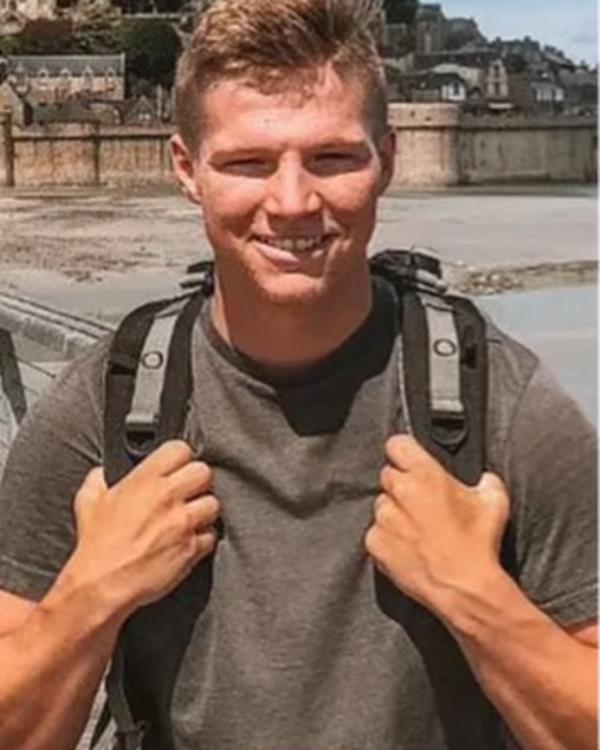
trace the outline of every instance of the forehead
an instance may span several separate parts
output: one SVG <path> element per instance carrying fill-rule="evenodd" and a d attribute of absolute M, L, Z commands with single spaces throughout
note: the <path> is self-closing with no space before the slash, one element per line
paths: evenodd
<path fill-rule="evenodd" d="M 325 141 L 338 140 L 363 140 L 368 137 L 368 131 L 364 90 L 359 81 L 342 79 L 332 68 L 322 68 L 313 80 L 301 82 L 295 77 L 284 79 L 273 93 L 265 93 L 245 82 L 229 80 L 219 82 L 202 95 L 202 131 L 201 148 L 210 149 L 277 147 L 289 145 L 309 147 Z"/>

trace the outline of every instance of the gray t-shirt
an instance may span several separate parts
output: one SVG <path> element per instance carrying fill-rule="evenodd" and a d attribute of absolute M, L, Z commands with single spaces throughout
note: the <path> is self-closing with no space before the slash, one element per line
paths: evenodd
<path fill-rule="evenodd" d="M 410 613 L 407 621 L 394 622 L 380 607 L 380 584 L 361 544 L 371 522 L 386 438 L 405 427 L 398 398 L 395 299 L 386 284 L 376 284 L 374 308 L 365 324 L 335 353 L 296 383 L 277 384 L 220 340 L 205 312 L 193 333 L 193 392 L 185 437 L 215 470 L 215 494 L 222 500 L 225 535 L 212 562 L 201 568 L 165 603 L 146 609 L 133 622 L 128 639 L 128 672 L 140 683 L 131 697 L 135 711 L 154 722 L 145 748 L 183 750 L 440 750 L 451 747 L 453 699 L 470 707 L 477 750 L 502 747 L 500 726 L 474 696 L 478 686 L 460 680 L 454 641 L 434 622 L 410 612 L 410 603 L 398 591 L 396 604 Z M 595 434 L 571 399 L 564 395 L 534 355 L 489 325 L 490 380 L 488 427 L 488 463 L 509 485 L 516 560 L 515 577 L 529 598 L 563 626 L 596 616 Z M 0 491 L 0 588 L 37 600 L 48 589 L 74 546 L 72 498 L 88 469 L 102 462 L 103 369 L 107 350 L 106 342 L 72 364 L 28 416 L 14 444 Z"/>

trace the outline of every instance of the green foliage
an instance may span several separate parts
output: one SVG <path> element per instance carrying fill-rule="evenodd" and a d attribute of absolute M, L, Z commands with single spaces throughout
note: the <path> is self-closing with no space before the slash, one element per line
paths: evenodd
<path fill-rule="evenodd" d="M 384 4 L 387 22 L 395 24 L 405 23 L 409 25 L 413 25 L 419 5 L 419 0 L 385 0 Z"/>
<path fill-rule="evenodd" d="M 28 22 L 20 34 L 2 41 L 2 54 L 20 55 L 43 54 L 68 54 L 73 52 L 72 24 L 70 20 L 62 19 L 56 20 L 39 19 Z"/>
<path fill-rule="evenodd" d="M 20 49 L 21 49 L 20 42 L 18 36 L 9 36 L 5 37 L 0 37 L 0 56 L 4 56 L 17 55 L 21 54 Z"/>
<path fill-rule="evenodd" d="M 168 88 L 172 86 L 177 58 L 181 49 L 181 42 L 176 32 L 169 23 L 159 20 L 137 20 L 124 23 L 121 28 L 121 50 L 125 52 L 128 72 L 131 80 L 145 80 L 153 84 L 159 84 Z"/>

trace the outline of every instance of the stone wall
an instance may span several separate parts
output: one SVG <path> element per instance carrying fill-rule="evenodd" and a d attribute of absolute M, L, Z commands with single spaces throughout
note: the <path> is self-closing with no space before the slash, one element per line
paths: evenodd
<path fill-rule="evenodd" d="M 462 115 L 458 106 L 451 104 L 393 104 L 390 109 L 390 121 L 397 136 L 396 168 L 393 187 L 400 189 L 437 188 L 474 184 L 517 182 L 590 182 L 596 178 L 596 122 L 589 118 L 570 118 L 534 119 L 522 117 L 478 117 Z M 39 125 L 21 129 L 10 124 L 10 114 L 0 112 L 0 186 L 34 187 L 80 185 L 99 186 L 123 186 L 135 184 L 163 184 L 173 180 L 168 143 L 171 128 L 136 126 L 109 127 L 89 124 L 71 124 Z"/>
<path fill-rule="evenodd" d="M 539 181 L 544 182 L 592 182 L 596 176 L 596 124 L 588 118 L 561 118 L 545 119 L 511 118 L 507 119 L 466 117 L 462 119 L 459 140 L 460 184 Z"/>
<path fill-rule="evenodd" d="M 596 121 L 591 118 L 533 118 L 521 116 L 464 116 L 456 105 L 448 104 L 393 104 L 390 109 L 390 121 L 396 131 L 397 145 L 394 186 L 398 188 L 434 187 L 515 182 L 590 182 L 596 178 Z"/>
<path fill-rule="evenodd" d="M 135 184 L 164 184 L 172 179 L 168 140 L 171 132 L 167 127 L 124 126 L 116 127 L 99 126 L 94 124 L 48 124 L 32 126 L 25 129 L 12 128 L 12 185 L 19 187 L 72 186 L 78 185 L 93 186 L 123 186 Z M 0 184 L 11 185 L 6 178 L 6 157 L 2 166 L 3 155 L 9 150 L 2 146 L 2 137 L 0 133 Z"/>

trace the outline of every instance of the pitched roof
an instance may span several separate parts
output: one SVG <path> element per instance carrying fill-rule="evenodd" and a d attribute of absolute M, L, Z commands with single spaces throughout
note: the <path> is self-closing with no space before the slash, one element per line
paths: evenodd
<path fill-rule="evenodd" d="M 108 70 L 112 69 L 116 75 L 121 76 L 125 74 L 125 57 L 122 53 L 118 55 L 41 55 L 19 56 L 8 56 L 8 73 L 13 74 L 21 70 L 32 76 L 37 74 L 41 69 L 45 69 L 51 77 L 59 76 L 62 69 L 68 69 L 73 76 L 82 76 L 89 67 L 95 75 L 104 75 Z"/>

